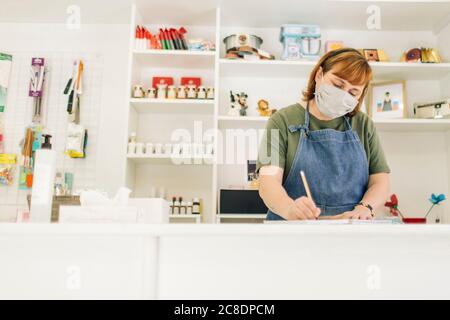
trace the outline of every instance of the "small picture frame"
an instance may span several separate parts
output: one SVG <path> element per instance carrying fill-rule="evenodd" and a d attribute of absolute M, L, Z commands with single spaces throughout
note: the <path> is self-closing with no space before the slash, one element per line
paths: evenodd
<path fill-rule="evenodd" d="M 371 84 L 369 87 L 367 110 L 368 115 L 374 120 L 405 118 L 407 114 L 406 87 L 405 81 L 391 81 L 389 82 L 384 82 Z"/>
<path fill-rule="evenodd" d="M 379 62 L 380 60 L 377 49 L 363 49 L 364 55 L 366 59 L 366 60 L 370 61 Z"/>

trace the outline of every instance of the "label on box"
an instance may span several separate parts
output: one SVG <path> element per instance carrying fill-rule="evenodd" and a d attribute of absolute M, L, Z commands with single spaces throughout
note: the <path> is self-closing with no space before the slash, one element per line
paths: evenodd
<path fill-rule="evenodd" d="M 174 80 L 173 77 L 153 77 L 152 82 L 152 84 L 153 88 L 157 89 L 158 84 L 165 84 L 168 86 L 170 86 L 174 84 Z"/>
<path fill-rule="evenodd" d="M 194 85 L 197 87 L 201 86 L 202 84 L 201 78 L 197 77 L 182 77 L 181 80 L 181 85 L 186 86 Z"/>

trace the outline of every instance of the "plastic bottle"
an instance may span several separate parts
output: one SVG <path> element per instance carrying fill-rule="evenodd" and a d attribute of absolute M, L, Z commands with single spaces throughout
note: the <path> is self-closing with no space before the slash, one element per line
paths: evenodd
<path fill-rule="evenodd" d="M 54 182 L 56 171 L 56 151 L 51 150 L 50 135 L 43 135 L 45 140 L 42 146 L 42 148 L 36 151 L 36 158 L 35 162 L 33 184 L 31 200 L 30 217 L 30 222 L 45 223 L 51 223 L 52 205 L 54 186 Z"/>

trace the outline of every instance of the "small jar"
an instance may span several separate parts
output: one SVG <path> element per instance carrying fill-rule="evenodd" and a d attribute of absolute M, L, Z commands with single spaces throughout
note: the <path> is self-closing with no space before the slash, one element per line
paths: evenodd
<path fill-rule="evenodd" d="M 164 144 L 159 143 L 155 144 L 155 154 L 160 155 L 164 154 L 163 153 L 163 145 Z"/>
<path fill-rule="evenodd" d="M 136 153 L 136 134 L 134 131 L 130 136 L 128 145 L 127 149 L 127 153 L 132 155 Z"/>
<path fill-rule="evenodd" d="M 183 144 L 182 147 L 182 151 L 183 157 L 188 158 L 192 156 L 192 145 L 190 144 Z"/>
<path fill-rule="evenodd" d="M 176 197 L 172 197 L 172 201 L 170 205 L 170 212 L 173 216 L 174 213 L 174 209 L 176 200 Z"/>
<path fill-rule="evenodd" d="M 186 205 L 186 214 L 188 215 L 192 215 L 192 202 L 187 202 Z"/>
<path fill-rule="evenodd" d="M 182 149 L 181 144 L 174 144 L 172 147 L 172 155 L 173 155 L 177 156 L 181 154 Z"/>
<path fill-rule="evenodd" d="M 136 144 L 136 155 L 142 156 L 144 153 L 144 144 L 140 142 L 139 142 L 137 143 Z"/>
<path fill-rule="evenodd" d="M 152 143 L 147 143 L 146 146 L 146 155 L 153 155 L 154 153 L 154 147 Z"/>
<path fill-rule="evenodd" d="M 195 198 L 193 199 L 192 210 L 192 214 L 200 214 L 200 200 L 199 198 Z"/>
<path fill-rule="evenodd" d="M 168 156 L 170 156 L 172 153 L 172 144 L 167 143 L 167 144 L 164 145 L 164 154 Z"/>
<path fill-rule="evenodd" d="M 180 214 L 186 215 L 185 214 L 187 213 L 187 209 L 186 202 L 184 201 L 182 201 L 180 205 Z"/>
<path fill-rule="evenodd" d="M 179 215 L 180 213 L 180 202 L 176 200 L 174 203 L 173 208 L 173 214 L 175 215 Z"/>
<path fill-rule="evenodd" d="M 205 149 L 206 149 L 205 151 L 206 155 L 213 155 L 214 153 L 214 144 L 210 143 L 210 144 L 205 145 Z"/>

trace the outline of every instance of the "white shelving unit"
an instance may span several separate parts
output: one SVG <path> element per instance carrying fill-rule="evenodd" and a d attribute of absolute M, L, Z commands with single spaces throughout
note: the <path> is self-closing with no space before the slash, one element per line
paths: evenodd
<path fill-rule="evenodd" d="M 403 131 L 407 132 L 412 131 L 416 132 L 421 131 L 421 132 L 445 131 L 450 130 L 450 119 L 403 119 L 393 119 L 379 120 L 373 121 L 379 131 Z M 266 124 L 269 119 L 265 117 L 252 116 L 248 117 L 221 116 L 218 118 L 220 123 L 227 123 L 240 124 L 244 123 L 249 125 L 256 124 Z"/>
<path fill-rule="evenodd" d="M 125 101 L 129 109 L 128 133 L 137 132 L 142 142 L 170 142 L 172 131 L 182 128 L 194 134 L 194 122 L 201 122 L 203 131 L 215 130 L 215 151 L 219 148 L 218 137 L 224 137 L 227 129 L 263 129 L 268 119 L 257 115 L 256 102 L 260 99 L 268 99 L 271 107 L 279 109 L 297 102 L 315 61 L 280 61 L 281 47 L 278 38 L 280 25 L 291 22 L 317 24 L 322 27 L 322 41 L 343 40 L 349 46 L 357 48 L 380 48 L 386 51 L 392 62 L 372 63 L 375 81 L 407 80 L 408 113 L 411 117 L 413 102 L 431 101 L 450 96 L 450 2 L 436 1 L 375 1 L 382 13 L 382 30 L 367 30 L 367 7 L 373 3 L 364 1 L 339 1 L 309 0 L 296 3 L 285 0 L 260 5 L 255 1 L 228 0 L 224 2 L 199 0 L 195 3 L 177 3 L 177 11 L 165 2 L 157 0 L 153 6 L 138 0 L 132 11 L 130 37 L 128 93 Z M 427 197 L 433 192 L 450 194 L 450 120 L 406 119 L 374 121 L 392 170 L 392 191 L 398 194 L 402 210 L 413 216 L 419 216 L 428 208 Z M 217 214 L 217 193 L 220 188 L 246 183 L 246 169 L 244 164 L 224 164 L 217 151 L 211 162 L 189 166 L 175 166 L 169 157 L 126 157 L 124 180 L 136 195 L 144 196 L 150 187 L 160 183 L 168 190 L 167 196 L 201 197 L 204 201 L 203 222 L 211 223 L 228 220 L 247 222 L 251 219 L 263 219 L 265 215 L 252 215 L 226 216 Z M 207 86 L 215 86 L 215 100 L 168 100 L 130 99 L 129 92 L 133 84 L 149 84 L 153 75 L 173 76 L 177 79 L 182 76 L 201 76 Z M 134 50 L 134 28 L 136 24 L 147 25 L 151 30 L 161 26 L 184 26 L 193 38 L 200 37 L 216 41 L 216 52 L 204 52 L 149 50 Z M 263 49 L 276 55 L 275 61 L 247 61 L 223 59 L 225 51 L 223 38 L 234 33 L 253 33 L 264 38 Z M 420 46 L 437 47 L 446 63 L 438 64 L 413 64 L 397 62 L 404 50 Z M 249 93 L 248 117 L 228 117 L 229 91 Z M 257 144 L 248 145 L 249 157 L 254 157 Z M 445 203 L 437 213 L 446 214 L 450 207 Z M 450 216 L 441 220 L 449 221 Z"/>
<path fill-rule="evenodd" d="M 162 155 L 154 154 L 152 155 L 128 155 L 127 158 L 129 161 L 133 161 L 134 163 L 149 164 L 165 164 L 172 165 L 170 164 L 177 165 L 206 165 L 204 164 L 210 165 L 213 163 L 214 157 L 205 155 L 201 157 L 197 157 L 178 155 Z"/>
<path fill-rule="evenodd" d="M 240 75 L 247 77 L 269 77 L 274 78 L 299 77 L 299 74 L 309 74 L 315 66 L 316 61 L 293 61 L 271 60 L 259 60 L 253 61 L 220 59 L 221 71 L 221 76 L 227 77 L 231 76 Z M 375 79 L 392 80 L 404 79 L 405 80 L 427 80 L 444 79 L 450 72 L 450 63 L 432 64 L 393 62 L 371 62 L 370 64 L 373 70 Z"/>
<path fill-rule="evenodd" d="M 173 222 L 180 222 L 193 221 L 198 224 L 202 223 L 201 222 L 201 217 L 200 215 L 186 214 L 171 214 L 169 217 L 170 221 Z"/>
<path fill-rule="evenodd" d="M 141 114 L 148 113 L 166 113 L 181 114 L 185 113 L 204 114 L 212 114 L 214 110 L 214 100 L 181 99 L 172 100 L 168 99 L 159 99 L 137 98 L 130 98 L 130 104 L 134 109 L 137 113 Z"/>

